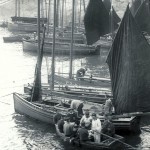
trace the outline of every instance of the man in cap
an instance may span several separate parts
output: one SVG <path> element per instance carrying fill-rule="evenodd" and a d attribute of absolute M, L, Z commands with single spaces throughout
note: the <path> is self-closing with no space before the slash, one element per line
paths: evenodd
<path fill-rule="evenodd" d="M 85 128 L 89 130 L 91 129 L 91 126 L 92 118 L 89 114 L 89 112 L 90 111 L 86 110 L 84 116 L 82 117 L 80 121 L 80 126 L 84 121 L 85 125 Z"/>

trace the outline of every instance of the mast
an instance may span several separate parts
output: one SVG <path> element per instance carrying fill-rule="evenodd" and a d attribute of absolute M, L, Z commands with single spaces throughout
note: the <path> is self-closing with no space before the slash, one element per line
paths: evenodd
<path fill-rule="evenodd" d="M 64 23 L 63 25 L 64 17 L 64 0 L 62 0 L 62 23 L 61 21 L 62 25 L 61 23 L 62 30 L 63 28 Z"/>
<path fill-rule="evenodd" d="M 83 0 L 83 1 L 84 13 L 85 11 L 85 0 Z"/>
<path fill-rule="evenodd" d="M 19 0 L 15 0 L 15 15 L 17 18 L 17 1 Z"/>
<path fill-rule="evenodd" d="M 56 27 L 60 26 L 59 25 L 59 12 L 60 0 L 57 0 L 57 5 L 56 10 L 57 8 L 56 13 Z"/>
<path fill-rule="evenodd" d="M 51 79 L 52 77 L 51 84 L 51 90 L 54 90 L 54 78 L 55 70 L 55 66 L 54 61 L 55 63 L 55 59 L 54 56 L 55 58 L 54 52 L 55 54 L 55 35 L 56 33 L 55 32 L 56 28 L 55 30 L 56 26 L 56 0 L 54 0 L 54 15 L 53 13 L 54 17 L 53 30 L 53 43 L 52 56 L 52 60 L 51 69 L 52 71 L 51 75 L 52 73 Z"/>
<path fill-rule="evenodd" d="M 41 45 L 40 42 L 41 42 L 40 35 L 40 0 L 38 0 L 38 15 L 37 22 L 38 28 L 37 32 L 38 36 L 38 60 L 37 65 L 38 73 L 37 71 L 38 75 L 37 75 L 39 79 L 39 100 L 41 97 L 41 64 L 40 59 L 41 55 L 40 57 L 41 54 L 40 49 L 41 51 L 40 46 Z"/>
<path fill-rule="evenodd" d="M 72 0 L 72 26 L 71 39 L 71 44 L 70 57 L 70 68 L 69 77 L 71 80 L 72 76 L 72 63 L 73 59 L 72 61 L 73 57 L 73 49 L 74 35 L 74 12 L 75 0 Z"/>
<path fill-rule="evenodd" d="M 81 10 L 82 12 L 81 7 L 81 0 L 80 0 L 80 4 L 79 13 L 79 28 L 81 25 Z"/>
<path fill-rule="evenodd" d="M 50 21 L 50 8 L 51 4 L 50 6 L 51 0 L 49 0 L 48 11 L 48 16 L 47 20 L 48 18 L 47 22 L 48 30 L 47 28 L 47 33 L 49 33 L 49 29 Z"/>
<path fill-rule="evenodd" d="M 20 17 L 20 0 L 18 0 L 18 17 Z"/>
<path fill-rule="evenodd" d="M 110 30 L 112 37 L 113 40 L 114 38 L 114 23 L 113 16 L 114 18 L 113 13 L 113 0 L 111 2 L 110 16 Z"/>

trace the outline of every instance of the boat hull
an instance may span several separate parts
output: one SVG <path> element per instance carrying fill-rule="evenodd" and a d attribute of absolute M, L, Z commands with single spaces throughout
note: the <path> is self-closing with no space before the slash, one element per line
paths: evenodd
<path fill-rule="evenodd" d="M 99 143 L 91 142 L 90 141 L 84 142 L 80 142 L 80 147 L 85 148 L 83 149 L 87 149 L 102 150 L 112 150 L 121 149 L 123 146 L 122 142 L 124 141 L 124 138 L 118 135 L 115 135 L 114 139 L 110 138 L 103 141 Z M 72 144 L 70 142 L 70 138 L 64 137 L 66 136 L 62 133 L 60 133 L 58 128 L 56 124 L 55 126 L 57 135 L 68 144 Z M 76 140 L 75 139 L 74 144 L 75 146 L 79 146 L 79 142 Z"/>
<path fill-rule="evenodd" d="M 88 46 L 84 44 L 80 44 L 78 45 L 74 45 L 73 52 L 74 55 L 82 55 L 97 54 L 98 50 L 93 46 Z M 62 55 L 70 55 L 70 49 L 71 47 L 69 43 L 56 43 L 55 48 L 55 54 Z M 37 42 L 33 41 L 31 41 L 23 40 L 23 50 L 26 51 L 36 52 L 38 48 L 38 46 Z M 53 45 L 52 43 L 45 43 L 44 45 L 44 49 L 43 49 L 45 53 L 50 53 L 51 55 L 52 51 Z"/>
<path fill-rule="evenodd" d="M 12 32 L 37 32 L 37 24 L 25 23 L 8 23 L 8 30 Z"/>
<path fill-rule="evenodd" d="M 14 107 L 15 111 L 21 114 L 28 116 L 32 118 L 46 123 L 50 123 L 53 124 L 53 115 L 56 113 L 52 111 L 49 111 L 49 112 L 44 109 L 45 108 L 41 109 L 43 108 L 37 106 L 30 102 L 26 100 L 18 94 L 16 93 L 13 94 L 14 103 Z"/>

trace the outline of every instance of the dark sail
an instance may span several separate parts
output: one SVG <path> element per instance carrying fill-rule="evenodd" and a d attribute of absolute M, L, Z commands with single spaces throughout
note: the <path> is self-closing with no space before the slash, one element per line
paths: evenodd
<path fill-rule="evenodd" d="M 41 45 L 40 50 L 38 53 L 38 56 L 35 70 L 34 79 L 33 87 L 32 92 L 31 101 L 36 101 L 41 99 L 41 68 L 42 64 L 43 52 L 44 42 L 45 36 L 45 32 L 46 28 L 44 26 L 43 32 L 43 36 Z"/>
<path fill-rule="evenodd" d="M 135 16 L 136 13 L 142 2 L 142 0 L 134 0 L 132 4 L 130 9 L 131 11 L 133 16 Z"/>
<path fill-rule="evenodd" d="M 98 39 L 99 41 L 99 37 L 108 33 L 109 33 L 110 29 L 109 24 L 109 13 L 105 7 L 102 1 L 103 0 L 90 0 L 86 10 L 84 18 L 84 22 L 86 34 L 87 44 L 90 45 L 97 41 Z"/>
<path fill-rule="evenodd" d="M 115 107 L 116 113 L 130 112 L 145 111 L 143 112 L 150 111 L 150 77 L 150 47 L 142 33 L 136 23 L 130 11 L 128 6 L 121 23 L 115 38 L 107 59 L 107 64 L 108 62 L 110 72 L 112 87 L 113 96 L 114 96 L 113 102 Z"/>
<path fill-rule="evenodd" d="M 150 4 L 149 0 L 147 0 L 143 1 L 143 2 L 140 6 L 138 10 L 135 15 L 135 19 L 140 27 L 142 31 L 148 32 L 150 35 L 150 11 L 149 2 Z"/>
<path fill-rule="evenodd" d="M 111 1 L 109 0 L 104 0 L 103 2 L 105 6 L 109 13 L 111 10 Z M 119 23 L 121 20 L 114 9 L 114 7 L 112 13 L 113 11 L 113 15 L 114 19 L 113 19 L 115 23 Z"/>

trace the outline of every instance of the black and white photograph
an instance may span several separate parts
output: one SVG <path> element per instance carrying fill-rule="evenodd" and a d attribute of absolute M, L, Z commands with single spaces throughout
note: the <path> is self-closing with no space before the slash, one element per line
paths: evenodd
<path fill-rule="evenodd" d="M 0 111 L 0 150 L 150 150 L 150 0 L 0 0 Z"/>

